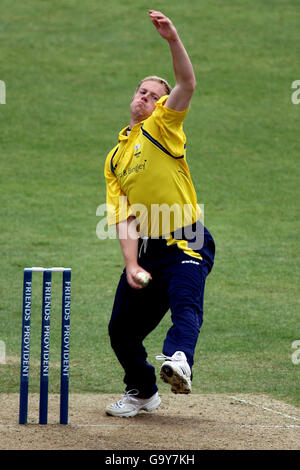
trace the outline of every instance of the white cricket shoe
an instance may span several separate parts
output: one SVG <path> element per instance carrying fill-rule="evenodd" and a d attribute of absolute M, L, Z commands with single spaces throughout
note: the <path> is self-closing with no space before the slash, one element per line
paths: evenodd
<path fill-rule="evenodd" d="M 135 390 L 131 390 L 126 392 L 124 396 L 118 401 L 107 406 L 105 411 L 107 415 L 119 417 L 132 417 L 138 414 L 141 409 L 148 412 L 153 411 L 158 408 L 161 404 L 161 400 L 157 391 L 152 397 L 145 399 L 136 397 L 139 391 Z"/>
<path fill-rule="evenodd" d="M 157 360 L 165 360 L 161 367 L 160 374 L 161 379 L 165 382 L 171 384 L 171 391 L 176 394 L 188 394 L 192 391 L 191 382 L 191 370 L 189 365 L 186 359 L 184 352 L 180 351 L 176 351 L 171 357 L 163 355 L 157 356 L 156 357 Z"/>

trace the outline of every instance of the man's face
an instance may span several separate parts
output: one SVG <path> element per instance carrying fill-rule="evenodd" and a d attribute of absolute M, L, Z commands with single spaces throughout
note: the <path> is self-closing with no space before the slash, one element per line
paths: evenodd
<path fill-rule="evenodd" d="M 135 94 L 132 100 L 130 108 L 131 112 L 131 116 L 135 122 L 139 122 L 146 119 L 151 115 L 155 108 L 155 104 L 159 99 L 162 96 L 166 94 L 165 87 L 161 83 L 151 80 L 149 80 L 142 83 L 142 84 Z"/>

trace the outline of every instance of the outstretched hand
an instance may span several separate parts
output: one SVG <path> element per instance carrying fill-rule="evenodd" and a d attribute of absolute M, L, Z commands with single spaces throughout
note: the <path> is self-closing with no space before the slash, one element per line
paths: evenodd
<path fill-rule="evenodd" d="M 156 28 L 159 34 L 165 39 L 169 41 L 178 39 L 178 35 L 177 31 L 175 27 L 169 18 L 168 18 L 160 12 L 152 10 L 149 10 L 149 14 L 152 22 Z"/>

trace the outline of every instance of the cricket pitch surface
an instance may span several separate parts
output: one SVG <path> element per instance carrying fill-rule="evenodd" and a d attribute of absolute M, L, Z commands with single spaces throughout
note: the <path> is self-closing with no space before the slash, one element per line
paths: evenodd
<path fill-rule="evenodd" d="M 59 395 L 49 395 L 49 404 L 48 425 L 38 425 L 39 394 L 29 395 L 28 425 L 18 425 L 19 394 L 0 394 L 0 449 L 5 450 L 219 450 L 300 450 L 300 409 L 265 395 L 206 395 L 198 394 L 184 395 L 162 394 L 162 407 L 151 413 L 143 412 L 132 418 L 118 418 L 107 416 L 104 411 L 106 404 L 120 399 L 120 395 L 88 394 L 71 394 L 69 398 L 69 425 L 59 425 Z"/>

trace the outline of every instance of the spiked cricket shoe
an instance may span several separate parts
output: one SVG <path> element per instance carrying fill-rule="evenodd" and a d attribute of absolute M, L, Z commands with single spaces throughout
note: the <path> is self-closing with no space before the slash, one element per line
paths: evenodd
<path fill-rule="evenodd" d="M 191 385 L 191 370 L 189 365 L 186 359 L 184 352 L 180 351 L 176 351 L 171 357 L 163 355 L 157 356 L 156 357 L 157 360 L 164 360 L 160 372 L 160 376 L 163 381 L 171 385 L 171 391 L 176 394 L 189 394 L 192 388 Z"/>

